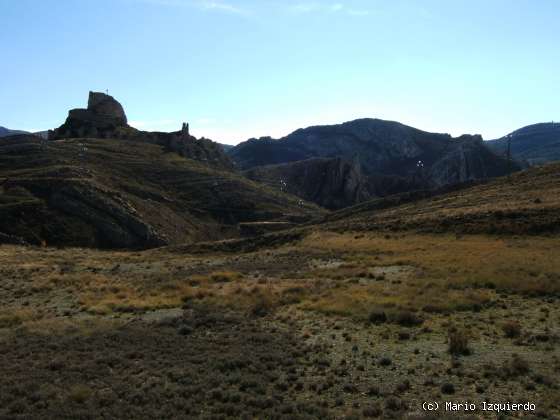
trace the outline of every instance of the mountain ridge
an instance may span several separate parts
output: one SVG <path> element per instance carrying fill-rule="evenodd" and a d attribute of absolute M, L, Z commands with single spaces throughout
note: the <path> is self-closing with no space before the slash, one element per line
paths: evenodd
<path fill-rule="evenodd" d="M 291 167 L 301 172 L 301 165 L 316 165 L 315 159 L 331 159 L 340 158 L 355 167 L 354 173 L 359 171 L 362 184 L 369 193 L 379 196 L 404 192 L 416 189 L 432 189 L 454 184 L 504 175 L 520 168 L 517 164 L 508 162 L 506 158 L 498 156 L 485 145 L 480 135 L 465 135 L 454 138 L 448 134 L 426 132 L 397 122 L 377 119 L 359 119 L 340 124 L 317 126 L 299 129 L 280 139 L 264 138 L 252 139 L 240 144 L 227 152 L 238 167 L 257 180 L 270 180 L 273 171 L 278 175 L 280 167 L 273 165 L 283 165 L 282 175 L 285 179 L 292 177 L 287 168 Z M 302 198 L 309 199 L 317 185 L 327 184 L 331 181 L 316 177 L 309 182 L 308 188 L 291 188 Z M 332 204 L 330 208 L 337 208 L 358 203 L 361 199 Z M 316 197 L 313 201 L 319 204 L 328 202 L 328 196 Z M 383 191 L 382 185 L 387 183 L 392 186 Z M 295 166 L 294 162 L 305 162 Z M 314 173 L 318 171 L 307 170 Z"/>
<path fill-rule="evenodd" d="M 5 137 L 13 135 L 24 134 L 28 134 L 28 132 L 21 130 L 16 130 L 5 128 L 7 127 L 0 126 L 0 137 Z"/>
<path fill-rule="evenodd" d="M 503 155 L 507 155 L 507 150 L 508 136 L 511 140 L 511 154 L 513 158 L 529 165 L 535 165 L 560 160 L 560 123 L 551 122 L 549 123 L 539 123 L 533 124 L 520 128 L 501 138 L 487 141 L 488 146 L 493 149 L 496 153 Z"/>

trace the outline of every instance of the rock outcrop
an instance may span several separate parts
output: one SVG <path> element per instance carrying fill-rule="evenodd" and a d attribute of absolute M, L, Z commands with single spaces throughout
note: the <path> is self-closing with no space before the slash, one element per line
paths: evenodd
<path fill-rule="evenodd" d="M 89 92 L 88 105 L 87 109 L 72 109 L 63 125 L 57 129 L 49 133 L 49 139 L 74 138 L 82 138 L 86 137 L 95 138 L 113 138 L 118 128 L 129 128 L 127 124 L 127 119 L 122 105 L 111 96 L 98 92 Z"/>
<path fill-rule="evenodd" d="M 69 111 L 68 117 L 63 125 L 49 133 L 49 139 L 54 140 L 72 138 L 97 138 L 130 140 L 162 145 L 169 151 L 175 152 L 184 157 L 200 161 L 210 166 L 229 170 L 233 169 L 233 164 L 219 144 L 203 138 L 198 139 L 190 135 L 188 123 L 183 123 L 181 130 L 169 133 L 140 131 L 128 125 L 126 115 L 121 104 L 111 96 L 98 92 L 89 92 L 88 109 L 74 109 Z"/>
<path fill-rule="evenodd" d="M 312 159 L 276 165 L 264 166 L 251 169 L 245 172 L 247 177 L 256 181 L 261 182 L 298 196 L 306 200 L 314 202 L 328 209 L 338 209 L 367 200 L 375 196 L 367 177 L 363 175 L 358 165 L 346 161 L 340 158 L 329 159 L 325 158 Z"/>
<path fill-rule="evenodd" d="M 404 178 L 396 176 L 366 175 L 357 162 L 347 161 L 342 158 L 316 158 L 276 165 L 261 166 L 250 169 L 243 173 L 249 178 L 290 193 L 331 210 L 336 210 L 355 205 L 376 198 L 424 188 L 424 183 L 421 177 Z"/>

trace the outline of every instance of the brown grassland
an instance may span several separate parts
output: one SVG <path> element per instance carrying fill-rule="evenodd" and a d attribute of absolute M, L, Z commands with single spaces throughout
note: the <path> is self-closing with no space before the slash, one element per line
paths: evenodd
<path fill-rule="evenodd" d="M 420 408 L 423 401 L 535 402 L 536 413 L 512 412 L 502 416 L 554 418 L 559 416 L 560 326 L 560 241 L 557 237 L 436 234 L 405 232 L 335 232 L 316 229 L 298 241 L 250 252 L 217 252 L 188 254 L 165 248 L 141 252 L 119 252 L 0 246 L 0 356 L 1 374 L 0 418 L 318 418 L 432 418 Z M 495 418 L 493 413 L 476 412 L 477 416 Z"/>
<path fill-rule="evenodd" d="M 434 197 L 410 200 L 410 195 L 379 200 L 327 215 L 321 223 L 310 223 L 288 231 L 226 241 L 178 245 L 143 251 L 106 251 L 78 248 L 0 246 L 0 419 L 174 418 L 231 419 L 369 418 L 418 419 L 445 418 L 560 418 L 560 189 L 560 164 L 528 170 L 512 177 Z M 453 402 L 534 403 L 536 411 L 482 412 L 424 412 L 422 402 Z"/>

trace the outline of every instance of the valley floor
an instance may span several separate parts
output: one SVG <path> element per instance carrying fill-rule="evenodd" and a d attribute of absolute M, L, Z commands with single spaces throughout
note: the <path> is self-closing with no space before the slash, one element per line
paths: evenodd
<path fill-rule="evenodd" d="M 108 252 L 80 249 L 0 247 L 0 418 L 418 418 L 560 418 L 560 278 L 559 237 L 354 233 L 314 232 L 299 240 L 254 252 L 211 252 L 186 255 L 178 246 L 142 252 Z M 534 403 L 536 411 L 484 412 L 446 412 L 442 405 L 447 401 L 477 403 Z M 422 402 L 439 402 L 439 412 L 423 412 Z"/>

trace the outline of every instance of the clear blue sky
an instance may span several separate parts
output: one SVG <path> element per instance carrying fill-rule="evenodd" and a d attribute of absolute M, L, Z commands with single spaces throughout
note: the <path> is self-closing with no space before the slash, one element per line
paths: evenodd
<path fill-rule="evenodd" d="M 526 124 L 560 119 L 560 1 L 554 0 L 269 0 L 0 0 L 0 126 L 30 130 L 51 128 L 62 124 L 70 108 L 85 107 L 88 90 L 107 90 L 123 104 L 132 125 L 145 129 L 169 131 L 179 129 L 182 121 L 190 121 L 193 134 L 232 144 L 254 136 L 282 136 L 302 126 L 341 122 L 362 117 L 375 117 L 399 121 L 426 130 L 453 134 L 480 133 L 487 139 L 498 137 Z"/>

